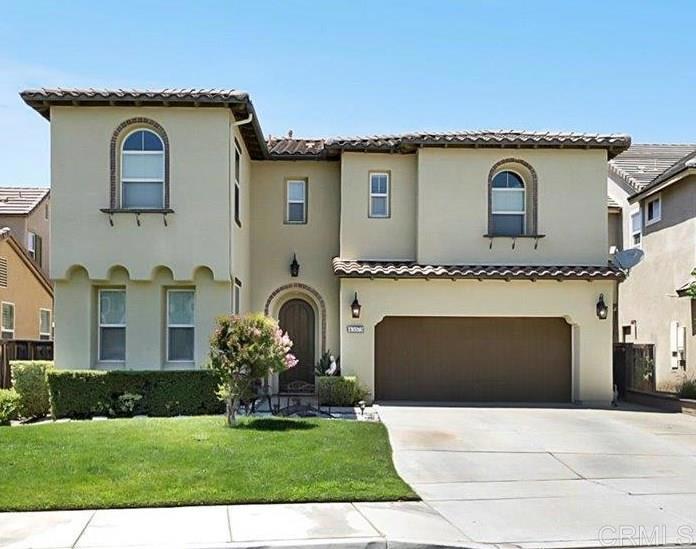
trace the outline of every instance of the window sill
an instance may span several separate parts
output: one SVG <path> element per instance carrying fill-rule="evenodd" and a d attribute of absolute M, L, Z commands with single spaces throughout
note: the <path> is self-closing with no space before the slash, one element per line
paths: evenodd
<path fill-rule="evenodd" d="M 534 249 L 535 251 L 538 247 L 539 240 L 547 236 L 544 234 L 531 234 L 509 235 L 484 234 L 483 237 L 489 239 L 489 249 L 492 249 L 494 239 L 512 239 L 512 244 L 511 248 L 514 250 L 516 246 L 517 239 L 534 239 Z"/>
<path fill-rule="evenodd" d="M 162 215 L 164 226 L 168 226 L 167 217 L 168 214 L 173 214 L 174 210 L 170 208 L 135 209 L 125 208 L 103 208 L 99 210 L 103 213 L 108 214 L 109 223 L 113 228 L 114 224 L 113 215 L 126 214 L 130 214 L 135 216 L 137 226 L 141 226 L 140 215 L 147 214 L 153 214 Z"/>
<path fill-rule="evenodd" d="M 483 237 L 488 239 L 503 238 L 508 238 L 515 239 L 519 238 L 526 239 L 539 239 L 547 237 L 545 234 L 530 234 L 508 235 L 484 234 Z"/>
<path fill-rule="evenodd" d="M 143 214 L 167 214 L 174 213 L 174 210 L 169 208 L 153 208 L 151 209 L 147 208 L 141 209 L 119 208 L 103 208 L 99 210 L 104 213 L 111 214 L 134 214 L 138 215 Z"/>

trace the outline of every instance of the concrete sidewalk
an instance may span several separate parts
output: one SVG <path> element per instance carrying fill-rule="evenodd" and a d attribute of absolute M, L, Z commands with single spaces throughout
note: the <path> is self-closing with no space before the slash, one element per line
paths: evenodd
<path fill-rule="evenodd" d="M 136 509 L 0 513 L 0 548 L 11 549 L 128 548 L 132 549 L 159 548 L 204 549 L 282 547 L 286 549 L 298 547 L 355 549 L 364 548 L 372 549 L 422 547 L 483 547 L 472 542 L 444 518 L 423 502 L 395 502 L 391 503 L 338 503 L 214 506 Z"/>

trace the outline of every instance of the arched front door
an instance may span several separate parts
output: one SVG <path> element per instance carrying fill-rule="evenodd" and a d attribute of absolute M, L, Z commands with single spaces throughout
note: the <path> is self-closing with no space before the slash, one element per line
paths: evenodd
<path fill-rule="evenodd" d="M 293 343 L 293 347 L 291 351 L 299 361 L 295 367 L 280 374 L 280 389 L 284 391 L 288 384 L 294 381 L 303 381 L 314 384 L 315 342 L 315 316 L 314 311 L 310 304 L 301 299 L 292 299 L 282 305 L 279 314 L 279 324 L 282 330 L 287 332 Z"/>

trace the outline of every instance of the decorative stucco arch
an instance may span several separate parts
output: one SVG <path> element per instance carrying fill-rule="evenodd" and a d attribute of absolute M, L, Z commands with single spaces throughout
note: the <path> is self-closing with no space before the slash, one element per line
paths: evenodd
<path fill-rule="evenodd" d="M 327 317 L 325 301 L 319 292 L 312 287 L 302 283 L 291 283 L 279 287 L 270 294 L 264 306 L 264 314 L 270 315 L 274 302 L 283 301 L 284 296 L 290 298 L 298 295 L 307 298 L 309 302 L 315 306 L 319 315 L 319 321 L 320 331 L 319 329 L 321 355 L 326 352 L 326 329 Z"/>
<path fill-rule="evenodd" d="M 493 234 L 492 199 L 492 182 L 494 177 L 501 171 L 508 169 L 515 171 L 515 167 L 522 168 L 522 177 L 526 186 L 527 193 L 527 202 L 526 207 L 528 220 L 525 229 L 525 233 L 531 235 L 536 235 L 538 231 L 538 176 L 536 171 L 530 163 L 522 159 L 509 157 L 501 160 L 495 163 L 491 168 L 488 175 L 487 186 L 488 216 L 488 234 Z"/>
<path fill-rule="evenodd" d="M 161 138 L 164 145 L 164 208 L 169 210 L 170 204 L 170 163 L 169 140 L 164 128 L 157 122 L 151 119 L 143 117 L 135 117 L 123 121 L 113 132 L 110 144 L 110 206 L 113 210 L 119 207 L 119 185 L 120 147 L 123 134 L 131 129 L 144 128 L 154 131 Z"/>

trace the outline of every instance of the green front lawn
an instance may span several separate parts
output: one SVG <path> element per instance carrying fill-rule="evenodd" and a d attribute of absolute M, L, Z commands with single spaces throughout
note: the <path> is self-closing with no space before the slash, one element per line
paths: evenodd
<path fill-rule="evenodd" d="M 316 420 L 248 419 L 237 429 L 226 428 L 222 417 L 160 418 L 76 422 L 0 428 L 0 511 L 244 503 L 259 502 L 348 501 L 416 499 L 414 492 L 396 474 L 385 427 L 381 424 L 346 421 Z"/>

